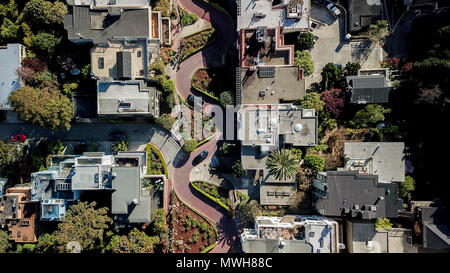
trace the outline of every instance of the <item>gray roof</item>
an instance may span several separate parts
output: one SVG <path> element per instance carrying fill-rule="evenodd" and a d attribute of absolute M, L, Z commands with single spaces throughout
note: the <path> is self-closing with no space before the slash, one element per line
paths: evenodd
<path fill-rule="evenodd" d="M 348 22 L 350 32 L 355 32 L 359 31 L 368 26 L 377 19 L 381 19 L 382 9 L 381 0 L 366 1 L 356 0 L 347 0 Z"/>
<path fill-rule="evenodd" d="M 282 206 L 290 205 L 292 196 L 296 193 L 297 190 L 296 185 L 282 184 L 276 183 L 278 184 L 263 184 L 260 188 L 260 204 L 263 205 L 284 205 Z"/>
<path fill-rule="evenodd" d="M 121 16 L 109 16 L 107 10 L 90 10 L 89 6 L 73 6 L 73 13 L 65 16 L 64 22 L 64 26 L 68 33 L 68 38 L 75 41 L 79 39 L 84 39 L 91 40 L 95 43 L 105 43 L 114 37 L 150 38 L 151 34 L 151 27 L 150 23 L 151 19 L 151 11 L 149 8 L 137 9 L 126 9 Z"/>
<path fill-rule="evenodd" d="M 131 53 L 129 52 L 124 52 L 120 51 L 116 53 L 117 63 L 117 75 L 119 79 L 131 79 L 132 75 Z"/>
<path fill-rule="evenodd" d="M 246 239 L 242 244 L 242 249 L 244 253 L 312 253 L 312 246 L 304 240 L 281 240 L 283 241 L 268 239 Z M 279 242 L 283 242 L 284 244 L 282 247 Z"/>
<path fill-rule="evenodd" d="M 348 91 L 351 93 L 350 98 L 350 103 L 383 103 L 388 102 L 389 96 L 389 88 L 387 84 L 386 79 L 383 75 L 370 75 L 366 76 L 346 76 L 347 87 Z"/>
<path fill-rule="evenodd" d="M 134 200 L 135 201 L 139 202 L 140 192 L 140 178 L 139 167 L 115 167 L 111 169 L 113 173 L 116 173 L 116 176 L 113 180 L 112 185 L 112 189 L 115 190 L 112 195 L 112 207 L 111 214 L 128 214 Z"/>
<path fill-rule="evenodd" d="M 423 225 L 423 244 L 424 248 L 437 249 L 450 249 L 450 219 L 449 214 L 450 212 L 447 207 L 420 207 L 420 212 L 421 221 Z"/>
<path fill-rule="evenodd" d="M 403 142 L 344 142 L 344 157 L 350 159 L 345 162 L 345 170 L 354 170 L 359 169 L 360 172 L 374 175 L 378 175 L 379 182 L 404 182 L 405 178 L 405 163 L 404 150 L 405 146 Z M 364 170 L 356 165 L 363 163 L 366 170 Z"/>
<path fill-rule="evenodd" d="M 0 47 L 0 63 L 9 65 L 0 65 L 0 110 L 7 110 L 11 109 L 10 104 L 9 106 L 8 98 L 12 91 L 18 90 L 21 86 L 20 78 L 17 73 L 17 71 L 21 66 L 20 44 L 9 44 L 5 47 Z"/>
<path fill-rule="evenodd" d="M 375 175 L 361 175 L 356 171 L 352 172 L 348 171 L 329 171 L 325 178 L 319 177 L 313 181 L 314 206 L 317 212 L 323 215 L 330 216 L 338 216 L 347 215 L 354 218 L 371 219 L 382 217 L 398 217 L 398 210 L 403 209 L 403 205 L 402 200 L 398 198 L 398 187 L 396 183 L 378 183 L 378 177 Z"/>

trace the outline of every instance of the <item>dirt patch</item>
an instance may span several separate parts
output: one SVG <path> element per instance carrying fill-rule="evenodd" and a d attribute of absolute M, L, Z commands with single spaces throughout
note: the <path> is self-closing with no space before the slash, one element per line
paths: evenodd
<path fill-rule="evenodd" d="M 212 79 L 209 75 L 206 69 L 199 69 L 195 74 L 193 80 L 193 84 L 197 87 L 203 90 L 208 90 L 210 84 L 212 80 Z"/>
<path fill-rule="evenodd" d="M 215 243 L 216 239 L 216 234 L 213 227 L 207 221 L 180 202 L 180 201 L 175 195 L 173 206 L 174 206 L 173 215 L 174 222 L 173 226 L 174 250 L 175 253 L 198 253 L 202 251 L 207 247 Z"/>

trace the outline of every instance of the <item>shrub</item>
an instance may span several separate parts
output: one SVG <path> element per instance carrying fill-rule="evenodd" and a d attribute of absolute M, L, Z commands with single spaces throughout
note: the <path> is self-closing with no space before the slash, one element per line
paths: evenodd
<path fill-rule="evenodd" d="M 194 243 L 197 243 L 199 240 L 199 232 L 197 231 L 195 231 L 192 238 Z"/>
<path fill-rule="evenodd" d="M 185 152 L 190 153 L 194 151 L 197 147 L 198 145 L 196 140 L 191 139 L 184 141 L 183 149 Z"/>
<path fill-rule="evenodd" d="M 201 232 L 203 233 L 207 231 L 207 227 L 208 228 L 206 223 L 202 223 L 200 227 Z"/>
<path fill-rule="evenodd" d="M 234 106 L 234 98 L 231 92 L 227 91 L 225 91 L 220 94 L 219 99 L 220 104 L 224 109 L 228 105 Z"/>
<path fill-rule="evenodd" d="M 315 42 L 314 39 L 314 35 L 310 32 L 301 32 L 297 37 L 296 50 L 301 50 L 299 51 L 305 50 L 309 50 L 313 48 Z"/>
<path fill-rule="evenodd" d="M 399 197 L 407 201 L 410 201 L 411 199 L 411 192 L 415 190 L 415 181 L 412 177 L 408 176 L 406 176 L 404 182 L 400 184 L 398 189 Z"/>
<path fill-rule="evenodd" d="M 307 154 L 304 159 L 304 162 L 306 166 L 311 168 L 312 170 L 316 172 L 320 172 L 324 169 L 325 163 L 324 159 L 317 155 L 311 154 Z"/>
<path fill-rule="evenodd" d="M 389 219 L 385 218 L 377 218 L 376 222 L 375 223 L 375 227 L 379 229 L 389 229 L 393 226 Z"/>
<path fill-rule="evenodd" d="M 362 66 L 358 63 L 354 63 L 348 62 L 345 67 L 344 70 L 344 75 L 347 76 L 357 75 L 358 71 L 361 67 Z"/>
<path fill-rule="evenodd" d="M 314 64 L 311 55 L 307 50 L 302 50 L 304 51 L 296 51 L 295 54 L 294 63 L 297 67 L 298 66 L 304 70 L 304 72 L 305 76 L 309 76 L 313 74 L 314 72 Z"/>
<path fill-rule="evenodd" d="M 334 89 L 330 91 L 328 90 L 322 92 L 320 96 L 322 101 L 325 103 L 324 106 L 324 110 L 331 115 L 336 118 L 340 115 L 344 107 L 344 99 L 341 94 L 343 92 L 339 89 Z"/>
<path fill-rule="evenodd" d="M 60 38 L 55 37 L 53 34 L 42 32 L 31 38 L 31 47 L 36 53 L 49 59 L 53 58 L 55 53 L 56 47 L 60 42 Z"/>
<path fill-rule="evenodd" d="M 342 72 L 340 68 L 336 65 L 332 63 L 328 63 L 322 70 L 321 74 L 322 78 L 322 84 L 323 88 L 330 89 L 334 87 L 336 87 L 342 76 Z"/>
<path fill-rule="evenodd" d="M 325 104 L 320 98 L 320 95 L 317 93 L 312 92 L 314 93 L 309 93 L 304 96 L 304 97 L 300 99 L 300 105 L 305 109 L 315 109 L 316 112 L 318 112 L 322 111 Z"/>
<path fill-rule="evenodd" d="M 155 119 L 155 122 L 159 125 L 168 130 L 172 130 L 171 129 L 176 120 L 177 119 L 169 114 L 164 114 L 162 115 L 161 115 Z"/>
<path fill-rule="evenodd" d="M 247 170 L 243 169 L 243 168 L 242 164 L 240 160 L 239 160 L 233 165 L 232 169 L 233 171 L 233 175 L 237 178 L 243 177 L 247 175 Z"/>

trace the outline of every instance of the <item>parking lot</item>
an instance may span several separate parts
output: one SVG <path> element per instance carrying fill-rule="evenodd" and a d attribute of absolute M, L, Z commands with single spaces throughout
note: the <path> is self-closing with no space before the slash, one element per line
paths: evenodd
<path fill-rule="evenodd" d="M 337 19 L 325 8 L 321 8 L 315 5 L 312 5 L 310 17 L 313 21 L 317 23 L 317 27 L 311 32 L 315 35 L 319 37 L 311 51 L 312 58 L 314 62 L 314 74 L 306 79 L 306 87 L 309 88 L 312 83 L 321 82 L 321 73 L 322 69 L 327 63 L 331 62 L 344 65 L 348 62 L 356 62 L 360 63 L 362 68 L 379 68 L 382 61 L 386 54 L 382 48 L 378 45 L 369 47 L 367 43 L 355 42 L 346 43 L 343 39 L 346 34 L 344 28 L 345 21 L 343 10 Z"/>

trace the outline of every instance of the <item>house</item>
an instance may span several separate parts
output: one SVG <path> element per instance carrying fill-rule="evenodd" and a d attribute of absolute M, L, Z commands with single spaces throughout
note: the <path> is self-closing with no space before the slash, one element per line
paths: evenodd
<path fill-rule="evenodd" d="M 288 215 L 281 217 L 277 217 L 259 216 L 254 219 L 254 229 L 245 229 L 240 236 L 243 252 L 248 253 L 337 253 L 341 247 L 339 243 L 339 228 L 338 223 L 334 221 L 321 216 L 299 215 Z"/>
<path fill-rule="evenodd" d="M 382 18 L 382 13 L 383 9 L 381 0 L 366 1 L 354 0 L 346 0 L 346 4 L 348 16 L 348 32 L 355 33 L 366 30 L 371 24 Z"/>
<path fill-rule="evenodd" d="M 404 142 L 344 142 L 344 151 L 345 165 L 344 170 L 349 171 L 357 171 L 362 174 L 378 175 L 378 182 L 405 182 L 405 171 L 406 165 L 404 153 Z"/>
<path fill-rule="evenodd" d="M 12 92 L 22 87 L 23 83 L 19 76 L 17 72 L 21 65 L 22 59 L 26 57 L 26 48 L 22 45 L 17 43 L 15 44 L 8 44 L 5 46 L 0 46 L 0 63 L 5 64 L 9 64 L 0 66 L 0 110 L 10 110 L 12 109 L 9 103 L 8 98 Z"/>
<path fill-rule="evenodd" d="M 100 152 L 96 153 L 85 153 L 81 156 L 71 156 L 57 160 L 46 170 L 32 174 L 33 188 L 32 199 L 41 202 L 41 221 L 61 221 L 65 216 L 66 211 L 76 202 L 84 191 L 111 191 L 111 212 L 117 225 L 122 226 L 128 223 L 150 223 L 153 217 L 152 212 L 152 196 L 149 190 L 144 186 L 143 181 L 147 176 L 147 153 L 143 152 L 120 152 L 116 155 L 106 155 Z"/>
<path fill-rule="evenodd" d="M 356 76 L 346 76 L 346 82 L 347 86 L 346 90 L 347 102 L 355 104 L 380 103 L 387 103 L 389 99 L 389 87 L 387 83 L 386 79 L 384 75 L 360 75 Z"/>
<path fill-rule="evenodd" d="M 13 241 L 16 243 L 33 243 L 37 242 L 39 231 L 38 223 L 39 221 L 39 203 L 31 201 L 31 187 L 14 187 L 6 189 L 5 194 L 0 197 L 0 223 L 3 228 L 7 227 L 10 234 L 9 240 Z"/>
<path fill-rule="evenodd" d="M 422 252 L 433 252 L 431 253 L 439 252 L 450 253 L 450 211 L 445 204 L 440 204 L 437 202 L 428 202 L 428 204 L 419 204 L 414 207 L 416 235 L 422 239 L 422 244 L 420 250 Z M 413 204 L 418 201 L 410 201 Z"/>
<path fill-rule="evenodd" d="M 319 214 L 327 216 L 343 216 L 368 220 L 378 218 L 394 218 L 398 217 L 398 211 L 403 209 L 403 204 L 402 200 L 398 198 L 398 184 L 394 183 L 379 183 L 377 175 L 371 175 L 359 174 L 358 171 L 328 171 L 328 172 L 319 173 L 313 181 L 313 204 L 314 208 Z"/>
<path fill-rule="evenodd" d="M 280 26 L 287 29 L 296 30 L 302 30 L 306 31 L 309 27 L 309 21 L 311 2 L 310 0 L 284 0 L 264 1 L 242 0 L 236 0 L 237 8 L 237 30 L 260 27 L 261 26 L 271 28 L 279 27 Z"/>
<path fill-rule="evenodd" d="M 376 229 L 374 222 L 351 219 L 346 219 L 347 247 L 349 253 L 418 253 L 418 247 L 412 244 L 412 230 L 404 228 Z"/>

